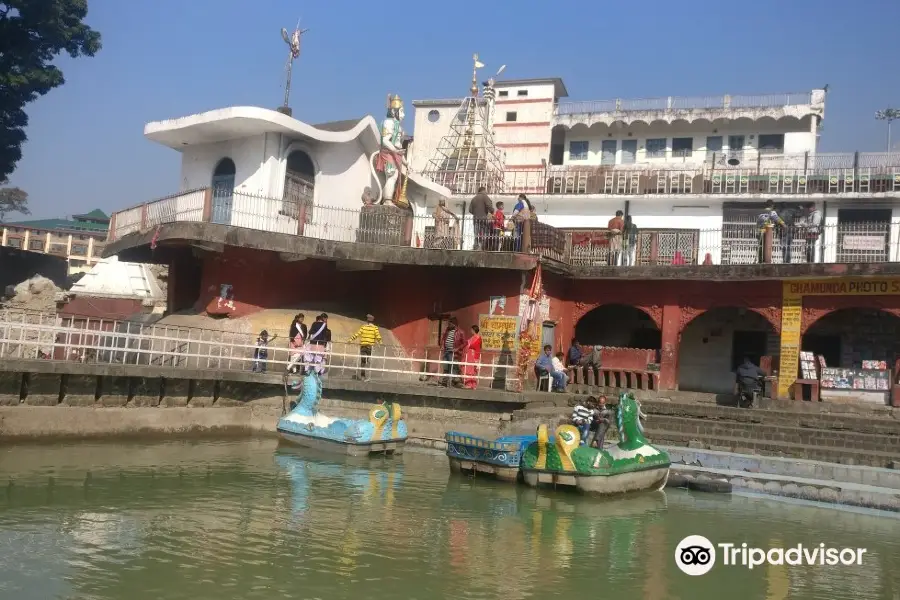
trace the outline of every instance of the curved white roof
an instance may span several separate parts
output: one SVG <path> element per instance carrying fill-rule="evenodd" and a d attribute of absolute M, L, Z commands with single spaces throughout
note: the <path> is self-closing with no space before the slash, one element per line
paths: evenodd
<path fill-rule="evenodd" d="M 324 143 L 345 143 L 359 139 L 367 152 L 374 152 L 380 147 L 380 126 L 372 116 L 368 115 L 361 118 L 354 125 L 352 121 L 326 124 L 316 127 L 274 110 L 249 106 L 238 106 L 214 110 L 179 118 L 147 123 L 143 134 L 149 139 L 180 151 L 187 145 L 212 143 L 268 133 L 282 133 Z M 450 190 L 419 174 L 410 173 L 410 182 L 449 199 L 451 195 Z"/>

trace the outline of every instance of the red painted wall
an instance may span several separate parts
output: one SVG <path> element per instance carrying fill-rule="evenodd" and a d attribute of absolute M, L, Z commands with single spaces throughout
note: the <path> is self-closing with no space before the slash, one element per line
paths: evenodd
<path fill-rule="evenodd" d="M 145 312 L 140 299 L 103 298 L 84 296 L 76 296 L 67 302 L 57 311 L 60 316 L 80 316 L 98 319 L 121 320 L 126 319 L 134 315 Z"/>

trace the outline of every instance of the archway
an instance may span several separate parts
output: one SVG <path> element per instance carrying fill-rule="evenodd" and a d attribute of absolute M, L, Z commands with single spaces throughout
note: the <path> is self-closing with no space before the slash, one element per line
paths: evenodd
<path fill-rule="evenodd" d="M 211 183 L 213 199 L 211 221 L 220 224 L 230 224 L 233 204 L 233 195 L 235 186 L 236 166 L 232 159 L 225 157 L 218 162 L 214 169 Z"/>
<path fill-rule="evenodd" d="M 761 356 L 778 354 L 780 340 L 775 328 L 765 317 L 754 311 L 745 308 L 729 307 L 717 307 L 702 313 L 685 326 L 682 332 L 678 354 L 678 390 L 727 394 L 734 392 L 735 370 L 746 355 L 758 366 Z"/>
<path fill-rule="evenodd" d="M 801 346 L 802 350 L 824 356 L 827 366 L 843 368 L 860 368 L 862 360 L 884 360 L 891 369 L 895 361 L 900 355 L 900 316 L 882 310 L 871 308 L 844 308 L 829 313 L 811 324 L 802 338 Z"/>
<path fill-rule="evenodd" d="M 586 345 L 597 345 L 613 347 L 651 349 L 658 351 L 661 347 L 661 333 L 656 324 L 646 312 L 633 306 L 618 304 L 609 304 L 597 307 L 585 314 L 577 323 L 575 329 L 575 336 L 580 343 Z"/>
<path fill-rule="evenodd" d="M 308 153 L 301 149 L 294 149 L 289 151 L 286 163 L 285 179 L 281 214 L 296 219 L 301 219 L 305 223 L 310 222 L 312 214 L 316 169 L 314 162 Z"/>

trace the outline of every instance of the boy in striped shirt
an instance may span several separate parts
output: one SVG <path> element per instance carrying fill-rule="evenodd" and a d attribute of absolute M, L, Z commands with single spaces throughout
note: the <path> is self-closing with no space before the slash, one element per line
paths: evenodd
<path fill-rule="evenodd" d="M 589 433 L 593 418 L 593 413 L 591 409 L 586 406 L 580 404 L 575 406 L 571 417 L 572 423 L 580 430 L 581 444 L 585 445 Z M 588 399 L 588 404 L 594 400 L 592 397 Z"/>
<path fill-rule="evenodd" d="M 360 369 L 359 378 L 365 381 L 369 379 L 365 370 L 371 359 L 372 349 L 373 345 L 382 343 L 382 339 L 379 329 L 374 323 L 374 316 L 369 313 L 366 317 L 367 323 L 361 326 L 358 330 L 347 342 L 352 342 L 359 338 L 360 350 Z"/>

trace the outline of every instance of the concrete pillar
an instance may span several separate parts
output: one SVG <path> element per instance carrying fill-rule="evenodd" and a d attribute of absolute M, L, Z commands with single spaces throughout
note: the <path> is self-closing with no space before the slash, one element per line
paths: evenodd
<path fill-rule="evenodd" d="M 681 307 L 674 303 L 668 302 L 663 306 L 661 334 L 660 368 L 659 385 L 659 390 L 672 390 L 677 389 L 677 361 L 680 339 L 681 313 Z"/>
<path fill-rule="evenodd" d="M 2 230 L 2 235 L 0 235 L 0 246 L 6 246 L 8 242 L 8 229 L 4 227 Z"/>
<path fill-rule="evenodd" d="M 155 407 L 159 405 L 163 381 L 159 378 L 149 378 L 137 377 L 132 379 L 129 406 L 140 407 Z"/>
<path fill-rule="evenodd" d="M 166 407 L 187 407 L 190 391 L 190 381 L 182 379 L 165 379 L 163 382 L 163 393 L 160 401 L 160 405 Z"/>
<path fill-rule="evenodd" d="M 14 372 L 0 372 L 0 406 L 5 406 L 18 405 L 20 402 L 20 396 L 22 388 L 22 384 L 23 374 Z"/>
<path fill-rule="evenodd" d="M 193 380 L 191 383 L 191 391 L 188 406 L 195 407 L 211 407 L 215 401 L 216 391 L 216 381 L 212 380 Z"/>
<path fill-rule="evenodd" d="M 59 404 L 61 395 L 61 376 L 54 374 L 30 373 L 26 375 L 26 395 L 24 403 L 28 405 L 45 406 L 55 406 Z"/>
<path fill-rule="evenodd" d="M 94 406 L 96 399 L 98 384 L 98 377 L 93 375 L 64 375 L 62 383 L 62 402 L 69 406 Z"/>
<path fill-rule="evenodd" d="M 99 387 L 99 401 L 103 406 L 116 407 L 121 407 L 126 405 L 129 401 L 131 378 L 123 377 L 104 376 L 100 378 Z"/>

